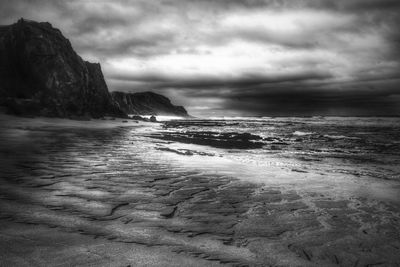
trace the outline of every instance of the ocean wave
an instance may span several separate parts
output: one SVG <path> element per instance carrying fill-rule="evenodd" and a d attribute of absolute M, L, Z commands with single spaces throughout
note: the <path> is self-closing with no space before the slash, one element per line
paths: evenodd
<path fill-rule="evenodd" d="M 214 153 L 210 153 L 199 151 L 188 149 L 174 149 L 166 147 L 158 147 L 155 149 L 162 151 L 171 152 L 180 155 L 191 156 L 195 155 L 206 156 L 215 156 L 215 154 Z"/>
<path fill-rule="evenodd" d="M 312 132 L 306 132 L 300 131 L 296 131 L 292 134 L 298 136 L 303 136 L 315 134 Z"/>
<path fill-rule="evenodd" d="M 323 135 L 323 137 L 331 139 L 346 139 L 359 140 L 362 138 L 356 137 L 352 137 L 341 135 Z"/>

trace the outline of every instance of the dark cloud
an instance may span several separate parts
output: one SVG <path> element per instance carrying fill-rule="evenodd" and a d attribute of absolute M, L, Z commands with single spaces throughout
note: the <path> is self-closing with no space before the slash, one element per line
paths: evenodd
<path fill-rule="evenodd" d="M 89 40 L 80 40 L 76 41 L 76 48 L 82 51 L 93 53 L 103 58 L 112 56 L 115 57 L 124 57 L 124 55 L 127 55 L 139 57 L 150 57 L 154 55 L 166 54 L 170 52 L 168 44 L 165 48 L 163 44 L 167 44 L 171 42 L 174 36 L 163 33 L 158 34 L 148 35 L 144 37 L 132 36 L 127 36 L 126 35 L 127 39 L 122 39 L 113 38 L 104 43 L 98 42 L 93 42 Z"/>
<path fill-rule="evenodd" d="M 136 76 L 111 75 L 110 79 L 136 82 L 149 83 L 155 88 L 190 88 L 194 89 L 201 88 L 207 88 L 213 90 L 222 87 L 226 87 L 234 89 L 252 86 L 257 86 L 267 84 L 277 84 L 287 82 L 298 82 L 312 80 L 321 80 L 333 77 L 328 73 L 313 71 L 303 71 L 305 72 L 280 75 L 269 75 L 249 74 L 238 77 L 232 78 L 214 77 L 210 76 L 206 77 L 187 77 L 185 78 L 169 76 L 165 75 L 151 74 Z"/>
<path fill-rule="evenodd" d="M 399 1 L 395 0 L 351 0 L 343 1 L 321 0 L 295 0 L 297 1 L 289 0 L 191 0 L 169 1 L 167 0 L 162 2 L 172 4 L 179 2 L 180 5 L 186 4 L 191 5 L 200 5 L 225 8 L 246 8 L 257 9 L 265 7 L 279 9 L 279 8 L 288 9 L 290 8 L 295 9 L 311 7 L 312 8 L 327 9 L 343 11 L 353 11 L 374 10 L 372 11 L 381 10 L 386 10 L 400 7 Z"/>
<path fill-rule="evenodd" d="M 389 116 L 398 115 L 400 111 L 398 103 L 400 98 L 400 94 L 395 95 L 379 93 L 363 94 L 359 94 L 359 92 L 332 92 L 326 93 L 319 91 L 311 91 L 304 90 L 300 91 L 289 91 L 285 93 L 279 93 L 263 95 L 245 96 L 240 96 L 235 99 L 227 100 L 224 106 L 227 109 L 233 109 L 247 111 L 259 115 L 287 116 L 288 115 L 305 115 L 309 116 L 322 115 L 328 116 L 341 115 L 363 116 L 384 115 Z"/>
<path fill-rule="evenodd" d="M 93 33 L 97 32 L 106 28 L 111 29 L 116 28 L 122 26 L 126 26 L 129 22 L 126 18 L 122 17 L 101 16 L 97 15 L 91 15 L 93 16 L 86 17 L 81 20 L 79 24 L 79 27 L 74 28 L 75 32 L 74 33 L 78 35 L 84 34 L 87 33 Z"/>
<path fill-rule="evenodd" d="M 354 11 L 358 12 L 363 11 L 373 11 L 373 12 L 377 11 L 382 10 L 386 11 L 400 8 L 400 3 L 396 0 L 360 0 L 338 1 L 331 1 L 327 0 L 317 1 L 309 0 L 308 3 L 311 7 L 328 8 L 343 11 Z"/>
<path fill-rule="evenodd" d="M 391 116 L 399 114 L 400 110 L 399 102 L 400 98 L 400 94 L 398 87 L 400 83 L 400 79 L 364 82 L 357 84 L 354 83 L 337 85 L 333 88 L 327 89 L 318 84 L 305 86 L 303 85 L 292 86 L 287 84 L 266 88 L 268 90 L 257 90 L 257 88 L 251 88 L 245 91 L 238 91 L 231 93 L 224 103 L 224 109 L 230 109 L 241 110 L 244 112 L 250 112 L 257 115 L 263 115 L 268 114 L 274 116 L 301 115 L 313 116 L 318 115 L 349 115 L 360 116 L 383 115 Z"/>

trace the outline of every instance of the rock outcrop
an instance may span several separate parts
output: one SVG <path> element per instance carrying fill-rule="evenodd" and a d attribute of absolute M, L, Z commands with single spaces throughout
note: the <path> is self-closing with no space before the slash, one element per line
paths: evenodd
<path fill-rule="evenodd" d="M 118 92 L 111 92 L 112 98 L 116 102 L 120 109 L 129 114 L 144 115 L 172 115 L 177 116 L 188 117 L 189 116 L 187 112 L 184 107 L 180 106 L 176 106 L 172 104 L 170 100 L 166 97 L 152 92 L 128 93 Z"/>
<path fill-rule="evenodd" d="M 124 117 L 126 115 L 112 100 L 103 76 L 100 65 L 84 61 L 73 49 L 70 42 L 62 35 L 61 31 L 55 28 L 49 23 L 42 23 L 20 19 L 16 24 L 0 27 L 0 104 L 5 105 L 12 113 L 62 117 L 86 116 L 97 117 L 108 115 Z"/>

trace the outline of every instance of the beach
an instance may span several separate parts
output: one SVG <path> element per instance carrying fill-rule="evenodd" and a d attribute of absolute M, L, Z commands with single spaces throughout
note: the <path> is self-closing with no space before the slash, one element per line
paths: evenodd
<path fill-rule="evenodd" d="M 78 121 L 63 119 L 39 118 L 25 118 L 1 115 L 0 120 L 0 258 L 1 266 L 276 266 L 400 266 L 400 179 L 398 165 L 400 161 L 398 133 L 399 119 L 357 119 L 285 118 L 197 120 L 150 123 L 126 119 Z"/>

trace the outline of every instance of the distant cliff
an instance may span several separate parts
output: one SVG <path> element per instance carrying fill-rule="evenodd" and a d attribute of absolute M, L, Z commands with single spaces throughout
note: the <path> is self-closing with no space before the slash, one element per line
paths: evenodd
<path fill-rule="evenodd" d="M 82 60 L 73 49 L 68 39 L 66 39 L 58 29 L 53 28 L 50 23 L 41 23 L 20 19 L 16 24 L 0 27 L 0 104 L 7 107 L 9 111 L 18 114 L 26 114 L 61 117 L 82 116 L 100 117 L 105 115 L 120 116 L 126 115 L 113 101 L 107 87 L 99 64 L 90 63 Z"/>
<path fill-rule="evenodd" d="M 168 98 L 164 96 L 152 92 L 130 93 L 116 92 L 112 92 L 111 94 L 114 101 L 116 102 L 120 109 L 129 114 L 146 115 L 172 115 L 185 117 L 189 116 L 187 112 L 184 107 L 180 106 L 174 106 Z"/>

